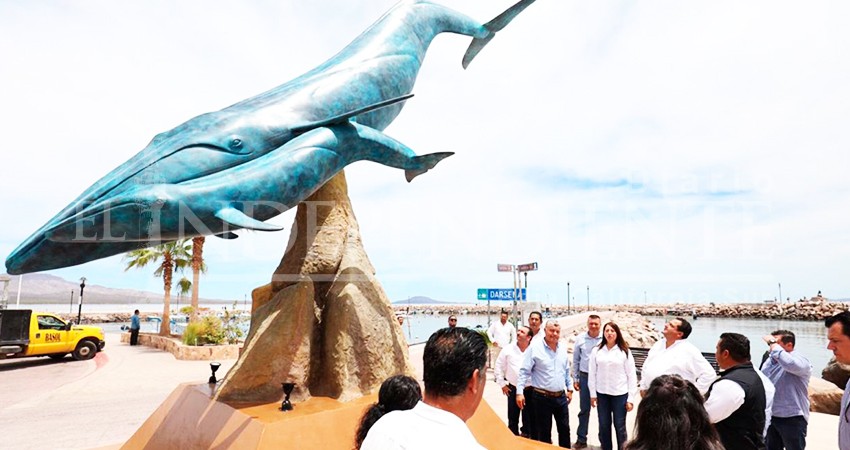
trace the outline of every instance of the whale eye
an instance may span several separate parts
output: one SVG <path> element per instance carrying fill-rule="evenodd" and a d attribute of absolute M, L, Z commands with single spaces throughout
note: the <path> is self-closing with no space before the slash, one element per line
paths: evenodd
<path fill-rule="evenodd" d="M 243 145 L 243 144 L 242 140 L 238 138 L 234 138 L 230 143 L 230 147 L 233 149 L 241 149 Z"/>

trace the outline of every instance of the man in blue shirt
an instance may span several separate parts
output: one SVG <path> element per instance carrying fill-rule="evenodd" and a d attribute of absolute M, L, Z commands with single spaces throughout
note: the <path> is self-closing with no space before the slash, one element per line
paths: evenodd
<path fill-rule="evenodd" d="M 579 334 L 576 339 L 573 355 L 572 373 L 578 376 L 573 385 L 574 389 L 580 392 L 580 411 L 578 415 L 579 423 L 577 431 L 577 438 L 574 448 L 578 449 L 587 448 L 587 437 L 591 405 L 588 384 L 588 371 L 589 357 L 593 348 L 601 343 L 602 337 L 600 332 L 601 324 L 601 317 L 592 313 L 587 320 L 587 332 Z"/>
<path fill-rule="evenodd" d="M 140 329 L 140 322 L 139 311 L 140 310 L 136 309 L 133 316 L 131 316 L 130 333 L 130 345 L 134 346 L 138 344 L 138 337 Z"/>
<path fill-rule="evenodd" d="M 850 364 L 850 312 L 845 311 L 830 317 L 825 320 L 825 324 L 828 329 L 827 337 L 829 342 L 827 348 L 833 352 L 835 361 L 842 364 Z M 841 402 L 839 417 L 839 431 L 838 442 L 840 450 L 850 450 L 850 380 L 848 380 Z"/>
<path fill-rule="evenodd" d="M 517 405 L 522 409 L 525 405 L 524 387 L 531 386 L 534 427 L 532 439 L 552 444 L 551 431 L 553 417 L 558 431 L 558 443 L 560 447 L 570 448 L 570 438 L 568 405 L 572 397 L 572 380 L 570 374 L 570 362 L 565 345 L 560 344 L 560 326 L 558 320 L 548 319 L 544 328 L 545 335 L 543 339 L 533 342 L 527 351 L 520 369 L 517 386 Z"/>
<path fill-rule="evenodd" d="M 778 330 L 763 338 L 770 348 L 769 355 L 761 370 L 775 386 L 775 393 L 771 421 L 766 438 L 766 450 L 805 450 L 809 410 L 808 386 L 812 371 L 812 366 L 808 359 L 794 351 L 795 343 L 795 334 L 787 330 Z"/>

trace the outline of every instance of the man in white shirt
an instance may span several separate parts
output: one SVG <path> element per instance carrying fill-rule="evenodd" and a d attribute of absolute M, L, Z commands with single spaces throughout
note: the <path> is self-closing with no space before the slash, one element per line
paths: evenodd
<path fill-rule="evenodd" d="M 713 381 L 717 378 L 717 374 L 699 350 L 693 345 L 686 341 L 692 330 L 690 323 L 683 318 L 678 317 L 665 324 L 663 331 L 664 338 L 652 346 L 643 365 L 640 384 L 641 396 L 644 396 L 650 384 L 656 377 L 666 374 L 676 374 L 695 385 L 704 396 Z"/>
<path fill-rule="evenodd" d="M 495 380 L 507 397 L 508 419 L 508 427 L 514 434 L 529 438 L 529 418 L 527 409 L 521 412 L 516 402 L 516 388 L 519 370 L 524 358 L 524 353 L 532 339 L 530 327 L 520 326 L 517 331 L 516 342 L 505 347 L 499 355 L 495 363 L 494 374 Z M 522 418 L 522 428 L 519 427 L 520 414 Z"/>
<path fill-rule="evenodd" d="M 761 450 L 765 448 L 764 437 L 765 425 L 766 393 L 762 381 L 750 360 L 750 347 L 748 338 L 738 333 L 722 333 L 718 342 L 715 354 L 718 364 L 722 370 L 721 377 L 711 385 L 704 406 L 726 449 Z"/>
<path fill-rule="evenodd" d="M 500 320 L 497 322 L 493 322 L 488 329 L 487 334 L 493 346 L 491 350 L 491 359 L 493 360 L 497 359 L 502 349 L 513 343 L 515 343 L 517 334 L 516 329 L 512 323 L 508 322 L 508 312 L 503 310 L 500 314 Z"/>
<path fill-rule="evenodd" d="M 390 412 L 379 419 L 369 431 L 360 450 L 392 450 L 396 449 L 415 450 L 446 450 L 455 449 L 484 450 L 467 427 L 465 423 L 475 412 L 482 398 L 486 382 L 485 370 L 487 346 L 483 337 L 475 331 L 460 327 L 442 329 L 432 334 L 425 346 L 423 357 L 424 398 L 411 410 Z"/>

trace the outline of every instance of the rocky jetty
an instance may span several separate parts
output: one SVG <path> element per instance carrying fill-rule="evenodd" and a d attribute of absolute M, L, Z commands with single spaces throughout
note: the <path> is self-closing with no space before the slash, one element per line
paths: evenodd
<path fill-rule="evenodd" d="M 788 303 L 727 303 L 692 304 L 684 303 L 637 305 L 592 305 L 590 309 L 596 311 L 607 311 L 635 313 L 645 316 L 683 316 L 690 317 L 694 315 L 708 317 L 774 319 L 813 321 L 820 321 L 839 312 L 850 310 L 850 304 L 843 302 L 833 302 L 821 296 Z M 395 311 L 413 314 L 488 314 L 488 309 L 486 305 L 473 304 L 465 305 L 418 305 L 394 304 Z M 542 307 L 543 311 L 555 316 L 562 316 L 570 314 L 588 312 L 588 306 L 569 307 L 562 305 Z M 490 307 L 492 314 L 498 314 L 499 307 Z"/>

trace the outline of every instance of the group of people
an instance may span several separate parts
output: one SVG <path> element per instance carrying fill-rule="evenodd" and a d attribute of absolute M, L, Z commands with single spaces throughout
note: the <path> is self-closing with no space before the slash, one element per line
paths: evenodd
<path fill-rule="evenodd" d="M 638 380 L 634 357 L 616 322 L 602 324 L 599 315 L 588 316 L 587 331 L 577 336 L 571 359 L 561 338 L 558 320 L 543 320 L 539 311 L 529 315 L 528 324 L 516 328 L 512 343 L 498 343 L 500 350 L 493 373 L 507 399 L 509 429 L 515 434 L 550 443 L 553 420 L 558 433 L 558 446 L 571 447 L 568 407 L 576 390 L 579 394 L 579 421 L 575 448 L 586 448 L 591 409 L 596 408 L 599 426 L 599 440 L 603 449 L 613 449 L 612 428 L 618 449 L 637 450 L 664 448 L 704 450 L 739 449 L 805 449 L 809 415 L 808 382 L 812 372 L 811 362 L 795 350 L 796 340 L 793 331 L 777 330 L 763 338 L 767 349 L 758 368 L 751 360 L 750 340 L 740 333 L 721 333 L 714 350 L 720 376 L 697 348 L 687 341 L 693 327 L 681 316 L 664 324 L 663 338 L 650 348 Z M 384 384 L 406 384 L 404 388 L 381 387 L 378 404 L 362 420 L 356 448 L 370 449 L 417 448 L 483 448 L 464 424 L 479 406 L 486 380 L 487 344 L 479 333 L 460 327 L 447 327 L 433 334 L 426 345 L 424 356 L 424 397 L 415 380 L 393 377 Z M 838 362 L 850 365 L 850 311 L 826 318 L 829 346 Z M 850 381 L 842 400 L 838 434 L 840 450 L 850 450 Z M 641 396 L 635 419 L 634 434 L 629 441 L 625 420 Z M 386 398 L 403 393 L 405 402 Z"/>

